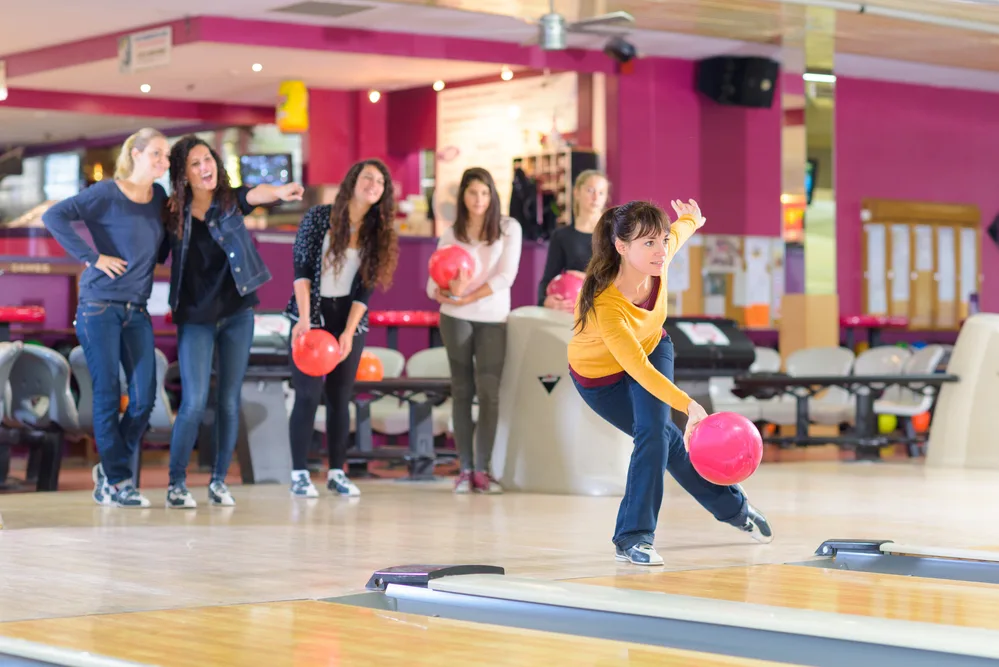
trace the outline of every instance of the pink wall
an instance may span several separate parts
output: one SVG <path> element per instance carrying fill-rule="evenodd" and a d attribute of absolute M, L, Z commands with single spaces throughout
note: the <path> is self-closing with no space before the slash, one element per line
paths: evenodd
<path fill-rule="evenodd" d="M 612 183 L 612 203 L 622 203 L 637 199 L 650 199 L 666 207 L 672 198 L 700 198 L 700 100 L 694 86 L 694 62 L 649 58 L 635 61 L 632 73 L 607 77 L 607 171 Z"/>
<path fill-rule="evenodd" d="M 838 277 L 841 312 L 857 312 L 861 306 L 862 260 L 859 251 L 861 200 L 865 197 L 918 200 L 948 203 L 978 204 L 986 227 L 999 211 L 999 188 L 997 184 L 999 153 L 999 94 L 841 78 L 837 82 L 836 136 L 837 140 L 836 169 Z M 999 312 L 999 293 L 989 287 L 999 279 L 999 250 L 984 233 L 982 238 L 984 277 L 981 304 L 984 311 Z"/>

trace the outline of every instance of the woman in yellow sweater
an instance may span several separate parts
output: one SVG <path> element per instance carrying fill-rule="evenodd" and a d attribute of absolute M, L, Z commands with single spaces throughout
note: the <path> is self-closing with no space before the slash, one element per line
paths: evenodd
<path fill-rule="evenodd" d="M 765 544 L 774 539 L 767 519 L 748 502 L 741 486 L 717 486 L 703 479 L 691 464 L 685 445 L 691 429 L 707 415 L 704 409 L 673 383 L 674 348 L 662 325 L 666 318 L 666 269 L 674 254 L 705 222 L 696 201 L 671 203 L 679 218 L 672 225 L 662 209 L 648 202 L 631 202 L 605 211 L 593 233 L 594 250 L 577 303 L 575 334 L 568 347 L 569 372 L 578 391 L 589 407 L 617 428 L 633 436 L 635 444 L 613 539 L 617 560 L 640 565 L 663 565 L 663 560 L 652 546 L 664 489 L 664 475 L 666 471 L 719 521 L 729 523 Z M 670 407 L 688 414 L 687 434 L 682 434 L 670 418 Z"/>

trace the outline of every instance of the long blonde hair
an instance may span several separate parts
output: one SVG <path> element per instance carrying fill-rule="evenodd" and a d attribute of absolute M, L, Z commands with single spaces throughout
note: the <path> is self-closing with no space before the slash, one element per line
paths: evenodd
<path fill-rule="evenodd" d="M 131 154 L 132 150 L 144 151 L 151 141 L 158 138 L 166 138 L 161 132 L 153 128 L 146 127 L 139 130 L 126 139 L 122 146 L 121 151 L 116 161 L 114 176 L 117 179 L 125 179 L 132 175 L 134 168 L 134 160 Z"/>

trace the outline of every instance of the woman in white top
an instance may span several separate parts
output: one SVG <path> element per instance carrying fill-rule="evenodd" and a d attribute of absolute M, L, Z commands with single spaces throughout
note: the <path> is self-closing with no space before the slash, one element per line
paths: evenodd
<path fill-rule="evenodd" d="M 479 167 L 464 171 L 457 195 L 456 223 L 441 234 L 437 246 L 457 245 L 468 251 L 475 259 L 476 267 L 472 275 L 462 275 L 445 290 L 441 290 L 432 280 L 428 280 L 427 294 L 441 304 L 440 331 L 449 359 L 452 384 L 454 435 L 459 454 L 461 471 L 455 486 L 455 493 L 481 492 L 498 493 L 503 490 L 488 472 L 498 422 L 499 388 L 505 359 L 507 318 L 511 308 L 510 291 L 518 272 L 522 246 L 522 227 L 512 219 L 501 215 L 499 198 L 491 173 Z M 477 394 L 479 407 L 476 430 L 472 416 L 472 402 Z"/>
<path fill-rule="evenodd" d="M 295 390 L 295 401 L 289 423 L 293 467 L 290 493 L 298 497 L 317 497 L 307 469 L 307 455 L 314 428 L 314 421 L 325 383 L 327 424 L 326 437 L 329 459 L 327 487 L 333 493 L 355 497 L 361 493 L 345 474 L 346 448 L 349 435 L 349 404 L 352 399 L 354 382 L 368 327 L 367 303 L 376 285 L 386 290 L 391 284 L 399 256 L 398 237 L 394 227 L 395 207 L 392 182 L 388 170 L 381 161 L 370 159 L 354 164 L 344 178 L 333 204 L 312 207 L 305 215 L 298 229 L 293 250 L 295 279 L 294 292 L 285 313 L 294 321 L 290 343 L 314 327 L 323 328 L 338 338 L 343 360 L 324 378 L 305 375 L 291 362 L 292 385 Z"/>

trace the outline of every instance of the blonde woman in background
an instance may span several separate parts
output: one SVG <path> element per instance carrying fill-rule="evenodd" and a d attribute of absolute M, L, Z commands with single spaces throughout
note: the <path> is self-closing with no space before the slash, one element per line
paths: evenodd
<path fill-rule="evenodd" d="M 146 430 L 155 399 L 155 359 L 153 329 L 146 307 L 152 288 L 153 274 L 164 238 L 163 220 L 167 196 L 163 187 L 155 183 L 168 169 L 169 146 L 165 137 L 155 129 L 145 128 L 126 139 L 117 161 L 114 178 L 97 183 L 50 208 L 43 216 L 44 225 L 68 253 L 87 266 L 80 279 L 75 327 L 93 382 L 93 415 L 95 439 L 101 461 L 93 468 L 94 499 L 98 504 L 132 508 L 149 507 L 150 503 L 135 487 L 130 464 Z M 119 420 L 120 396 L 119 365 L 124 369 L 130 390 L 127 411 Z M 90 247 L 71 226 L 74 221 L 84 222 L 92 236 L 95 249 Z"/>
<path fill-rule="evenodd" d="M 603 172 L 596 170 L 586 170 L 579 174 L 574 185 L 572 201 L 573 213 L 570 224 L 555 230 L 550 239 L 546 263 L 538 289 L 538 305 L 570 313 L 574 312 L 575 303 L 567 301 L 556 295 L 548 296 L 546 292 L 549 284 L 554 278 L 564 272 L 575 272 L 582 279 L 592 254 L 592 233 L 606 206 L 610 184 Z"/>

